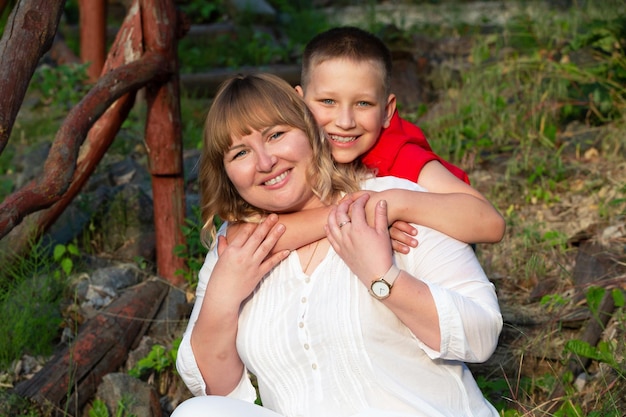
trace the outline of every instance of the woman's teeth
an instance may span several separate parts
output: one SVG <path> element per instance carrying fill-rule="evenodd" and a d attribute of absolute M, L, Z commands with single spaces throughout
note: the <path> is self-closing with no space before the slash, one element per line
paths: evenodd
<path fill-rule="evenodd" d="M 264 185 L 273 185 L 278 183 L 283 180 L 287 176 L 289 171 L 286 171 L 276 177 L 265 182 L 264 181 Z"/>

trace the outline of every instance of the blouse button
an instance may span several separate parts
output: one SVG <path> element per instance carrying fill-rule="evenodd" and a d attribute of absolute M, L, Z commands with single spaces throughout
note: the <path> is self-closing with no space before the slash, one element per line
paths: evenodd
<path fill-rule="evenodd" d="M 312 369 L 315 370 L 317 369 L 317 364 L 313 363 L 315 364 L 312 364 Z"/>
<path fill-rule="evenodd" d="M 304 349 L 307 350 L 310 348 L 309 344 L 307 343 L 304 344 Z"/>
<path fill-rule="evenodd" d="M 304 323 L 303 322 L 299 322 L 298 326 L 300 327 L 298 328 L 303 328 L 304 327 Z"/>
<path fill-rule="evenodd" d="M 311 281 L 310 277 L 307 276 L 305 279 L 306 284 L 307 283 L 310 283 L 310 279 Z"/>
<path fill-rule="evenodd" d="M 302 297 L 301 300 L 302 303 L 306 303 L 307 302 L 307 298 L 306 297 Z"/>

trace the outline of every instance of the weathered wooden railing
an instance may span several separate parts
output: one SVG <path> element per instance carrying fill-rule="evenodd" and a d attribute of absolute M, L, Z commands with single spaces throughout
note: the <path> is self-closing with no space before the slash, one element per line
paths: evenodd
<path fill-rule="evenodd" d="M 134 0 L 109 52 L 100 77 L 91 90 L 69 113 L 55 137 L 41 175 L 7 197 L 0 205 L 0 265 L 14 255 L 26 254 L 32 242 L 49 228 L 78 193 L 112 142 L 133 105 L 135 93 L 145 87 L 148 110 L 146 119 L 145 138 L 153 187 L 156 241 L 157 273 L 177 286 L 183 281 L 175 272 L 184 268 L 184 261 L 174 254 L 174 248 L 186 241 L 181 228 L 185 215 L 177 47 L 177 38 L 183 31 L 173 0 Z M 0 110 L 0 153 L 5 148 L 29 82 L 41 57 L 51 47 L 63 8 L 64 0 L 20 0 L 14 7 L 0 42 Z"/>

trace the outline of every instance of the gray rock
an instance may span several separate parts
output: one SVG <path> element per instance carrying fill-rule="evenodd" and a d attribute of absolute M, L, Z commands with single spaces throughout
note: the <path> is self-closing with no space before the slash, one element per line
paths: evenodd
<path fill-rule="evenodd" d="M 185 293 L 182 289 L 171 287 L 167 296 L 164 301 L 155 319 L 155 321 L 150 327 L 148 333 L 152 338 L 165 341 L 173 339 L 183 334 L 188 321 L 186 318 L 189 316 L 191 307 L 187 302 Z"/>
<path fill-rule="evenodd" d="M 96 397 L 103 401 L 106 405 L 109 411 L 109 415 L 134 415 L 136 417 L 161 417 L 162 413 L 158 395 L 151 385 L 127 374 L 123 373 L 112 373 L 104 376 L 102 381 L 97 390 Z M 118 414 L 118 409 L 122 403 L 124 407 L 124 413 Z"/>

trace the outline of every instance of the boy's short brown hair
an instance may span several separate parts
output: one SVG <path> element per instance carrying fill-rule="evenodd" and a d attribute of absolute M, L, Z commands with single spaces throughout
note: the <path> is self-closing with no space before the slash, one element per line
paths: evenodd
<path fill-rule="evenodd" d="M 370 61 L 380 64 L 383 74 L 382 84 L 385 92 L 389 94 L 390 90 L 392 67 L 391 52 L 382 40 L 373 34 L 359 28 L 350 26 L 343 26 L 330 29 L 315 36 L 305 47 L 302 58 L 301 81 L 302 86 L 305 91 L 310 79 L 310 74 L 313 67 L 330 59 L 340 58 L 353 60 L 357 62 Z"/>

